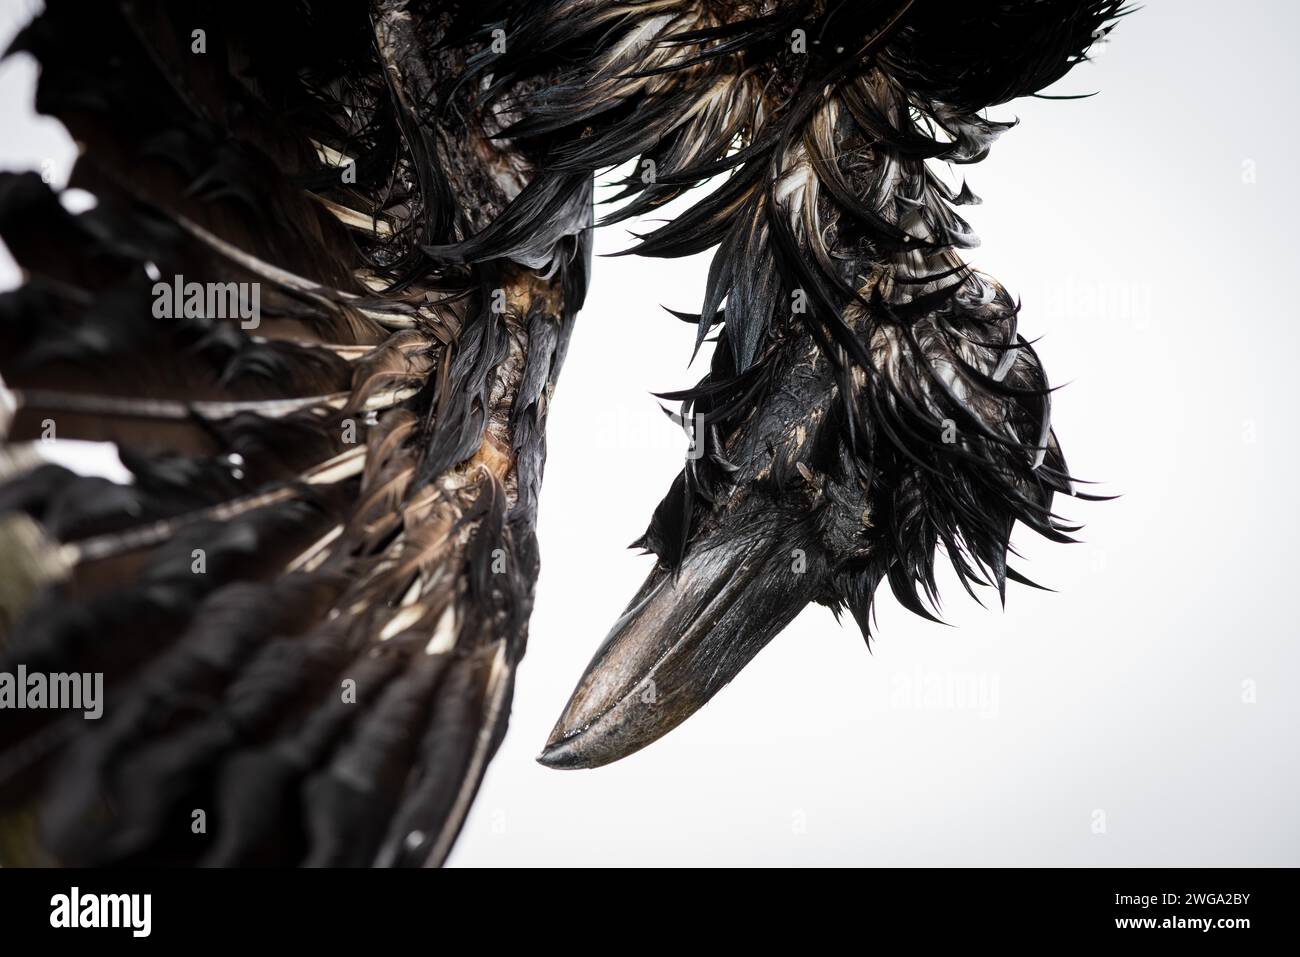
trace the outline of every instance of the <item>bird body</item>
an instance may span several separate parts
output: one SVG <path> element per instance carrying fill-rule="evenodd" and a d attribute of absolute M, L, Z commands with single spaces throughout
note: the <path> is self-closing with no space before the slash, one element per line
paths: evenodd
<path fill-rule="evenodd" d="M 103 674 L 105 713 L 92 727 L 48 710 L 7 717 L 0 731 L 0 852 L 9 862 L 434 865 L 445 859 L 505 727 L 539 564 L 535 529 L 548 405 L 587 286 L 596 172 L 632 163 L 609 223 L 652 212 L 710 182 L 716 187 L 631 250 L 654 258 L 717 249 L 695 323 L 698 347 L 718 329 L 709 373 L 697 388 L 670 395 L 695 431 L 695 448 L 640 542 L 657 564 L 580 681 L 540 760 L 557 768 L 602 765 L 654 741 L 702 706 L 810 601 L 850 611 L 865 631 L 881 581 L 911 610 L 930 616 L 940 546 L 967 587 L 1022 579 L 1005 561 L 1013 523 L 1065 540 L 1051 496 L 1075 492 L 1049 424 L 1048 385 L 1008 293 L 959 257 L 975 238 L 954 210 L 976 198 L 941 181 L 931 164 L 977 162 L 1005 128 L 982 111 L 1059 79 L 1122 11 L 1114 0 L 967 3 L 671 0 L 377 1 L 349 4 L 51 3 L 14 44 L 42 62 L 37 109 L 60 118 L 83 147 L 70 183 L 96 195 L 96 208 L 73 216 L 33 173 L 0 178 L 0 231 L 27 280 L 0 300 L 0 370 L 9 399 L 0 499 L 5 574 L 0 669 Z M 114 442 L 133 480 L 119 485 L 40 463 L 31 448 L 53 436 Z"/>

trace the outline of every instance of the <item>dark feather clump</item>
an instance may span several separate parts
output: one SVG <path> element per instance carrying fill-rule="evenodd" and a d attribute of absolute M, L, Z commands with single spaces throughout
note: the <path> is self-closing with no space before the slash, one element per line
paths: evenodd
<path fill-rule="evenodd" d="M 1005 563 L 1014 522 L 1066 541 L 1051 498 L 1074 489 L 1049 424 L 1047 381 L 1006 291 L 959 258 L 976 240 L 955 209 L 977 201 L 967 186 L 949 187 L 927 163 L 975 163 L 1006 128 L 982 111 L 1059 79 L 1123 11 L 1120 1 L 717 0 L 550 0 L 178 3 L 53 1 L 13 44 L 41 62 L 37 104 L 84 145 L 69 184 L 94 194 L 97 206 L 74 216 L 36 175 L 0 175 L 0 232 L 26 277 L 0 304 L 0 668 L 104 672 L 108 718 L 91 729 L 37 710 L 0 728 L 0 857 L 5 863 L 431 865 L 444 861 L 505 728 L 539 567 L 535 526 L 548 406 L 590 270 L 594 173 L 634 161 L 606 223 L 652 212 L 708 182 L 714 188 L 630 251 L 669 258 L 716 248 L 695 323 L 698 347 L 720 326 L 709 373 L 696 388 L 664 397 L 682 402 L 698 446 L 641 541 L 658 555 L 660 585 L 695 556 L 716 572 L 738 555 L 753 557 L 768 637 L 811 599 L 850 609 L 866 630 L 874 588 L 886 579 L 904 605 L 927 616 L 936 603 L 935 554 L 942 546 L 965 585 L 1024 580 Z M 177 277 L 201 283 L 258 284 L 262 310 L 256 328 L 204 308 L 167 321 L 152 314 L 155 281 Z M 132 480 L 117 484 L 41 464 L 34 442 L 51 437 L 112 442 Z M 762 645 L 746 637 L 704 659 L 709 694 Z M 784 547 L 807 553 L 807 578 L 789 580 Z M 209 831 L 192 828 L 194 809 L 209 811 Z"/>
<path fill-rule="evenodd" d="M 470 78 L 492 10 L 423 1 L 84 3 L 53 0 L 12 45 L 41 62 L 36 109 L 60 119 L 83 148 L 69 181 L 97 202 L 74 216 L 37 174 L 0 175 L 0 234 L 26 275 L 24 285 L 0 296 L 0 668 L 105 673 L 105 719 L 96 725 L 32 710 L 0 732 L 0 860 L 7 864 L 436 864 L 445 859 L 505 726 L 537 577 L 536 505 L 545 451 L 546 407 L 585 288 L 590 254 L 591 176 L 538 173 L 539 149 L 495 140 L 525 90 L 548 78 L 503 83 L 487 98 Z M 160 319 L 154 283 L 257 284 L 261 316 L 253 326 L 207 307 Z M 112 442 L 131 479 L 119 483 L 40 464 L 41 439 Z M 192 828 L 195 807 L 209 814 L 209 830 Z M 536 209 L 510 200 L 542 195 Z"/>
<path fill-rule="evenodd" d="M 941 545 L 968 591 L 975 582 L 1005 588 L 1010 532 L 1017 521 L 1055 540 L 1070 540 L 1051 510 L 1053 493 L 1076 494 L 1049 424 L 1049 389 L 1033 348 L 1017 334 L 1017 309 L 1000 285 L 968 267 L 958 253 L 978 242 L 955 208 L 978 201 L 965 184 L 954 191 L 929 164 L 978 162 L 1008 125 L 985 118 L 984 109 L 1038 91 L 1069 71 L 1126 11 L 1121 0 L 956 3 L 876 2 L 829 4 L 807 0 L 721 5 L 684 1 L 646 7 L 560 2 L 531 5 L 508 22 L 519 43 L 480 67 L 499 84 L 560 59 L 580 64 L 529 98 L 522 120 L 502 133 L 546 148 L 546 168 L 567 173 L 634 163 L 607 223 L 650 212 L 701 184 L 722 177 L 709 194 L 671 221 L 643 235 L 630 253 L 684 257 L 716 246 L 700 312 L 697 344 L 723 322 L 710 373 L 697 389 L 676 393 L 702 444 L 661 505 L 641 543 L 674 568 L 693 543 L 730 524 L 734 535 L 775 511 L 789 523 L 819 523 L 833 569 L 822 599 L 836 608 L 847 602 L 865 627 L 874 586 L 887 579 L 901 603 L 928 617 L 937 602 L 934 556 Z"/>

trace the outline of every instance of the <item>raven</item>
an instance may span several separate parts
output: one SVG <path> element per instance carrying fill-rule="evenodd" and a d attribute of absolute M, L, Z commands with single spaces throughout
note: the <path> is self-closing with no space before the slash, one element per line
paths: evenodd
<path fill-rule="evenodd" d="M 697 710 L 810 601 L 849 611 L 867 634 L 873 593 L 884 580 L 907 608 L 930 617 L 940 544 L 966 586 L 1029 582 L 1005 561 L 1014 522 L 1067 541 L 1051 497 L 1077 493 L 1048 422 L 1049 387 L 1008 293 L 959 258 L 974 236 L 953 208 L 978 200 L 937 176 L 933 164 L 978 162 L 1005 127 L 982 112 L 1059 80 L 1126 11 L 1119 0 L 379 0 L 50 2 L 12 45 L 41 63 L 36 109 L 61 119 L 81 148 L 69 185 L 95 195 L 95 207 L 77 214 L 34 173 L 0 175 L 0 234 L 24 272 L 24 285 L 0 297 L 0 672 L 102 681 L 101 719 L 52 707 L 23 708 L 0 721 L 0 858 L 9 864 L 438 865 L 446 858 L 506 724 L 539 565 L 535 529 L 547 409 L 590 272 L 595 174 L 632 163 L 607 223 L 648 213 L 710 182 L 713 190 L 635 246 L 642 256 L 683 256 L 717 247 L 696 325 L 697 349 L 717 330 L 710 371 L 697 388 L 674 394 L 695 437 L 691 456 L 639 542 L 659 560 L 581 680 L 540 759 L 555 768 L 599 766 L 649 744 Z M 37 443 L 70 438 L 114 443 L 132 481 L 120 485 L 46 463 Z"/>

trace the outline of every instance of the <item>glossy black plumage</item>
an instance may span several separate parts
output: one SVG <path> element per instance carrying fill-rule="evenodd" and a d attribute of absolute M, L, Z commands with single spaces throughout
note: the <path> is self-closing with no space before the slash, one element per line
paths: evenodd
<path fill-rule="evenodd" d="M 883 581 L 909 610 L 930 618 L 937 599 L 935 561 L 942 548 L 966 589 L 1027 579 L 1006 563 L 1015 522 L 1061 542 L 1072 532 L 1051 511 L 1054 493 L 1078 495 L 1050 427 L 1050 388 L 1031 345 L 1018 332 L 1018 307 L 997 282 L 969 268 L 958 254 L 977 242 L 956 208 L 978 201 L 966 185 L 952 189 L 927 163 L 977 163 L 1009 125 L 986 118 L 984 108 L 1035 92 L 1064 75 L 1123 12 L 1120 2 L 927 3 L 919 2 L 589 5 L 590 17 L 565 18 L 558 3 L 521 13 L 524 34 L 550 44 L 550 55 L 589 62 L 540 94 L 519 132 L 558 140 L 545 165 L 569 171 L 633 161 L 620 206 L 605 221 L 648 212 L 721 173 L 726 176 L 686 211 L 641 237 L 633 253 L 680 257 L 716 247 L 700 312 L 697 343 L 721 324 L 709 374 L 698 388 L 675 394 L 698 445 L 640 541 L 660 562 L 596 656 L 552 734 L 541 760 L 562 768 L 607 763 L 657 738 L 701 706 L 810 600 L 850 610 L 867 635 L 875 589 Z M 547 59 L 535 46 L 514 53 L 526 63 Z M 715 584 L 697 593 L 696 576 Z"/>
<path fill-rule="evenodd" d="M 534 529 L 547 404 L 587 282 L 594 175 L 633 161 L 607 223 L 653 211 L 707 182 L 712 189 L 630 251 L 655 258 L 717 249 L 697 316 L 697 347 L 718 331 L 709 374 L 697 388 L 674 394 L 700 443 L 640 541 L 659 561 L 577 688 L 541 760 L 561 768 L 608 763 L 654 740 L 700 707 L 811 600 L 850 610 L 865 632 L 881 581 L 911 610 L 930 616 L 940 546 L 967 587 L 1022 579 L 1005 558 L 1014 522 L 1066 541 L 1051 498 L 1075 491 L 1050 428 L 1047 382 L 1007 292 L 958 257 L 975 239 L 955 208 L 978 200 L 940 180 L 926 162 L 975 163 L 1004 129 L 981 111 L 1058 80 L 1122 12 L 1118 0 L 933 1 L 498 0 L 482 4 L 405 0 L 364 3 L 80 5 L 61 0 L 15 43 L 43 63 L 37 108 L 60 118 L 86 147 L 71 181 L 98 196 L 95 210 L 71 217 L 33 174 L 0 179 L 0 230 L 28 280 L 0 300 L 1 375 L 13 398 L 0 500 L 10 577 L 0 663 L 107 672 L 107 718 L 89 731 L 43 712 L 0 728 L 1 851 L 8 860 L 77 863 L 425 864 L 443 861 L 504 728 L 538 566 Z M 149 311 L 153 278 L 259 283 L 263 317 L 256 331 L 205 313 L 162 324 Z M 52 419 L 60 436 L 115 441 L 136 481 L 126 488 L 41 465 L 24 448 Z M 195 808 L 211 813 L 205 837 L 190 827 Z"/>
<path fill-rule="evenodd" d="M 7 616 L 0 670 L 104 671 L 106 704 L 97 724 L 49 711 L 14 712 L 0 727 L 0 790 L 6 815 L 0 848 L 7 863 L 432 864 L 445 858 L 507 719 L 515 666 L 523 652 L 537 564 L 534 528 L 547 402 L 587 280 L 589 208 L 534 241 L 528 267 L 505 258 L 474 265 L 431 259 L 426 249 L 463 241 L 493 220 L 532 176 L 535 154 L 491 142 L 496 119 L 459 80 L 476 45 L 444 43 L 451 16 L 434 4 L 53 3 L 13 44 L 41 61 L 37 108 L 60 118 L 85 148 L 69 184 L 95 194 L 95 209 L 71 216 L 34 173 L 0 177 L 0 231 L 28 281 L 0 299 L 1 375 L 14 408 L 6 424 L 4 518 Z M 154 281 L 258 283 L 261 311 L 256 327 L 208 312 L 158 319 Z M 114 441 L 134 482 L 77 477 L 30 454 L 51 423 L 58 437 Z"/>

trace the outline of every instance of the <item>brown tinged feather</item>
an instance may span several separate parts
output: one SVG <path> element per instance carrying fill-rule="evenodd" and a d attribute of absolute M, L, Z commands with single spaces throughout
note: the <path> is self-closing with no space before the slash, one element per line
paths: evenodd
<path fill-rule="evenodd" d="M 0 487 L 4 529 L 24 570 L 4 599 L 13 616 L 3 660 L 54 669 L 105 669 L 105 721 L 82 729 L 60 720 L 9 723 L 0 745 L 0 777 L 13 822 L 4 850 L 49 864 L 439 864 L 446 856 L 501 733 L 525 636 L 536 570 L 535 493 L 543 455 L 544 405 L 586 284 L 590 203 L 531 244 L 542 270 L 499 261 L 453 265 L 424 254 L 486 227 L 533 174 L 535 154 L 489 141 L 502 124 L 460 79 L 478 43 L 439 44 L 446 22 L 379 0 L 360 10 L 312 3 L 309 17 L 238 3 L 206 10 L 207 55 L 186 51 L 190 4 L 110 3 L 91 12 L 57 0 L 14 44 L 42 61 L 37 108 L 58 116 L 85 146 L 71 183 L 96 195 L 96 208 L 72 217 L 34 177 L 0 178 L 0 231 L 30 275 L 27 285 L 0 300 L 9 442 L 40 438 L 51 420 L 59 436 L 114 441 L 134 481 L 126 486 L 25 465 Z M 173 321 L 152 315 L 154 284 L 180 276 L 197 283 L 257 284 L 263 314 L 251 325 L 207 309 Z M 211 833 L 192 828 L 194 807 L 209 811 Z"/>

